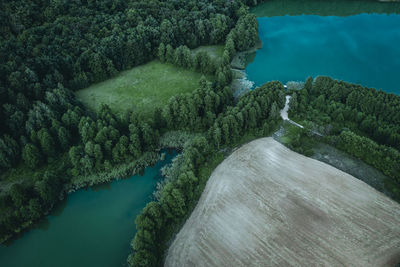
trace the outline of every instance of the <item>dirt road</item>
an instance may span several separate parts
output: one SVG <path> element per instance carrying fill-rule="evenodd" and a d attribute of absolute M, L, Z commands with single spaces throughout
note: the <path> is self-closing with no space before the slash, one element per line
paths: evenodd
<path fill-rule="evenodd" d="M 237 150 L 215 169 L 209 180 L 198 204 L 170 247 L 164 266 L 393 266 L 400 261 L 400 205 L 361 181 L 324 163 L 303 156 L 292 151 L 270 138 L 264 138 L 253 141 Z"/>

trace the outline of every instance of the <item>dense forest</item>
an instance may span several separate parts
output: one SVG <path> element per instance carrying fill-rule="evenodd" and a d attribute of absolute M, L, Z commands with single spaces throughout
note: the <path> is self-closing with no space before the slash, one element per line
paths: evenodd
<path fill-rule="evenodd" d="M 334 80 L 328 77 L 320 76 L 313 80 L 310 76 L 306 81 L 303 89 L 293 92 L 290 104 L 290 116 L 296 120 L 305 121 L 311 129 L 326 135 L 329 143 L 373 166 L 392 179 L 389 186 L 395 199 L 400 200 L 400 97 L 396 95 L 350 83 Z"/>
<path fill-rule="evenodd" d="M 66 1 L 23 1 L 0 2 L 0 17 L 3 23 L 0 30 L 0 149 L 0 242 L 43 217 L 69 191 L 121 176 L 127 176 L 157 161 L 160 137 L 169 132 L 197 133 L 196 137 L 181 145 L 182 152 L 167 173 L 165 181 L 158 189 L 155 200 L 149 203 L 136 220 L 138 232 L 132 242 L 133 253 L 127 258 L 131 266 L 156 266 L 161 264 L 167 243 L 194 206 L 218 157 L 220 150 L 239 143 L 245 135 L 264 136 L 275 130 L 280 121 L 279 110 L 284 106 L 285 96 L 283 85 L 278 82 L 270 82 L 244 95 L 235 103 L 230 86 L 233 76 L 229 65 L 236 53 L 253 47 L 258 40 L 258 27 L 256 17 L 248 12 L 248 6 L 257 4 L 257 0 L 194 0 Z M 330 136 L 332 144 L 376 167 L 396 182 L 400 182 L 400 101 L 398 96 L 322 77 L 308 79 L 303 89 L 292 93 L 290 108 L 291 117 L 312 122 L 316 130 Z M 106 104 L 97 112 L 89 110 L 75 98 L 75 91 L 111 77 L 121 71 L 147 62 L 153 59 L 214 76 L 212 82 L 202 78 L 192 93 L 174 95 L 164 108 L 157 108 L 151 118 L 144 118 L 129 110 L 123 114 L 115 114 Z M 206 52 L 191 53 L 191 49 L 210 44 L 224 45 L 222 58 L 211 58 Z"/>
<path fill-rule="evenodd" d="M 294 116 L 298 112 L 304 113 L 304 116 L 312 118 L 320 125 L 327 125 L 336 126 L 329 131 L 335 131 L 342 127 L 347 127 L 355 131 L 359 131 L 379 143 L 400 149 L 400 98 L 394 94 L 390 94 L 361 86 L 340 81 L 336 81 L 328 77 L 316 77 L 314 83 L 310 77 L 306 82 L 305 88 L 292 96 L 291 112 Z"/>
<path fill-rule="evenodd" d="M 76 176 L 80 186 L 85 186 L 85 177 L 99 173 L 112 171 L 116 166 L 141 159 L 145 153 L 159 148 L 158 141 L 160 135 L 169 130 L 184 127 L 191 130 L 207 129 L 232 100 L 228 85 L 233 77 L 228 64 L 236 52 L 247 49 L 255 44 L 258 39 L 256 18 L 247 11 L 246 1 L 186 1 L 180 0 L 156 1 L 77 1 L 1 1 L 0 16 L 4 23 L 1 28 L 0 56 L 2 60 L 0 64 L 0 160 L 1 180 L 0 209 L 0 240 L 4 239 L 35 221 L 52 208 L 54 204 L 71 186 L 71 179 Z M 87 109 L 75 98 L 74 91 L 110 77 L 123 70 L 156 59 L 179 66 L 215 75 L 215 82 L 209 83 L 204 78 L 196 91 L 196 101 L 186 96 L 175 96 L 165 110 L 157 109 L 151 119 L 142 119 L 134 113 L 115 114 L 105 105 L 96 113 Z M 187 50 L 206 44 L 221 44 L 225 46 L 223 59 L 214 60 L 201 52 L 192 57 Z"/>

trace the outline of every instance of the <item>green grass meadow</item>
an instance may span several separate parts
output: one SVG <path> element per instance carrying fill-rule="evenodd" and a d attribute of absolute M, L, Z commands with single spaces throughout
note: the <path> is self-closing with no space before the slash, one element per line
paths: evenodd
<path fill-rule="evenodd" d="M 76 92 L 77 98 L 92 110 L 98 110 L 102 104 L 107 104 L 116 113 L 131 109 L 145 116 L 149 116 L 155 108 L 164 106 L 168 101 L 171 96 L 181 93 L 189 93 L 198 87 L 198 82 L 203 74 L 168 64 L 155 60 L 120 73 L 112 78 Z M 206 76 L 207 79 L 212 79 L 212 76 Z"/>

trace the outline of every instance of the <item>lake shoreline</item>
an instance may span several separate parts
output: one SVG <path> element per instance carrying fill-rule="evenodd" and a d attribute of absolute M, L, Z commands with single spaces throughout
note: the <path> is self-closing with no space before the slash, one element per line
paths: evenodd
<path fill-rule="evenodd" d="M 116 166 L 109 172 L 101 172 L 87 176 L 80 176 L 70 179 L 83 179 L 83 181 L 71 182 L 65 185 L 63 190 L 60 194 L 57 202 L 54 202 L 51 207 L 42 214 L 37 220 L 25 222 L 20 228 L 16 229 L 14 233 L 7 236 L 0 240 L 0 244 L 4 246 L 8 242 L 13 242 L 14 238 L 17 240 L 19 235 L 29 231 L 37 225 L 44 219 L 51 214 L 52 211 L 64 200 L 71 194 L 81 189 L 87 189 L 97 185 L 107 184 L 117 180 L 129 179 L 131 176 L 138 175 L 143 172 L 145 168 L 154 166 L 158 161 L 162 160 L 162 149 L 158 149 L 152 152 L 146 152 L 138 159 L 133 162 L 123 164 Z M 171 150 L 175 148 L 167 148 Z M 101 177 L 97 179 L 93 177 Z"/>
<path fill-rule="evenodd" d="M 311 0 L 302 1 L 292 0 L 270 0 L 270 1 L 258 4 L 250 9 L 250 12 L 254 14 L 258 17 L 268 17 L 283 16 L 287 15 L 291 16 L 302 15 L 336 16 L 350 16 L 364 13 L 369 14 L 375 13 L 378 14 L 400 14 L 400 1 L 376 0 L 369 1 L 361 0 L 352 0 L 354 1 L 342 0 L 325 1 Z"/>
<path fill-rule="evenodd" d="M 65 266 L 122 266 L 131 250 L 130 241 L 136 232 L 135 219 L 149 201 L 155 200 L 153 193 L 159 182 L 163 180 L 160 170 L 166 165 L 170 163 L 177 154 L 176 150 L 163 151 L 164 158 L 156 163 L 153 167 L 146 167 L 144 175 L 135 175 L 125 179 L 117 179 L 102 186 L 93 186 L 88 189 L 78 190 L 55 206 L 49 216 L 35 224 L 28 232 L 24 232 L 9 242 L 0 247 L 0 257 L 4 266 L 53 266 L 57 259 Z"/>
<path fill-rule="evenodd" d="M 245 71 L 249 80 L 254 82 L 257 87 L 268 81 L 280 81 L 284 84 L 290 81 L 304 81 L 307 77 L 328 76 L 335 79 L 372 88 L 381 89 L 386 92 L 399 94 L 398 83 L 398 76 L 396 70 L 400 68 L 400 63 L 394 59 L 400 56 L 400 52 L 395 45 L 400 36 L 394 25 L 400 24 L 400 15 L 393 15 L 364 14 L 348 17 L 325 17 L 312 15 L 308 16 L 284 16 L 269 18 L 258 18 L 259 28 L 259 36 L 264 46 L 258 50 L 253 61 L 247 65 Z M 369 33 L 374 32 L 374 37 Z M 327 49 L 331 53 L 326 53 Z"/>
<path fill-rule="evenodd" d="M 236 54 L 233 58 L 231 62 L 231 69 L 234 70 L 245 70 L 247 66 L 250 62 L 248 62 L 248 59 L 249 55 L 254 54 L 260 49 L 262 48 L 263 44 L 261 40 L 259 40 L 254 47 L 244 51 L 238 52 Z"/>
<path fill-rule="evenodd" d="M 230 84 L 233 94 L 235 100 L 238 100 L 242 95 L 251 90 L 254 84 L 253 82 L 247 79 L 247 75 L 245 71 L 247 65 L 251 63 L 252 60 L 249 60 L 250 56 L 254 59 L 258 50 L 262 48 L 263 45 L 261 40 L 259 40 L 254 47 L 244 51 L 236 53 L 231 62 L 230 67 L 231 65 L 231 70 L 233 74 L 233 78 L 231 84 Z"/>

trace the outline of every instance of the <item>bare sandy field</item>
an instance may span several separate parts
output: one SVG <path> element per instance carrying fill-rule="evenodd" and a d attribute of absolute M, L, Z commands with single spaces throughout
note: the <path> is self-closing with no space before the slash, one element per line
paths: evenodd
<path fill-rule="evenodd" d="M 170 247 L 164 266 L 361 266 L 393 266 L 400 261 L 400 205 L 356 178 L 324 163 L 303 156 L 290 150 L 271 138 L 262 138 L 245 145 L 237 150 L 215 169 L 209 180 L 198 204 Z"/>

